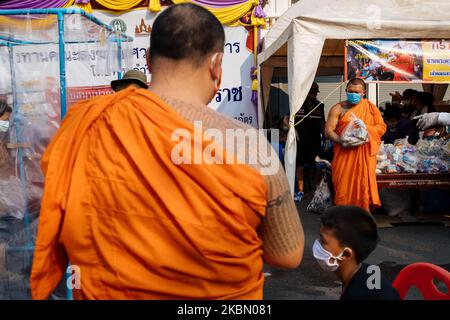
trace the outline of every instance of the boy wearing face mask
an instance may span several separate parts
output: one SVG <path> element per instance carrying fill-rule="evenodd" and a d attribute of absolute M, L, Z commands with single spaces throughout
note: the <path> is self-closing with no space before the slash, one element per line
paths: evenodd
<path fill-rule="evenodd" d="M 327 209 L 321 218 L 320 238 L 315 241 L 313 247 L 313 254 L 322 269 L 329 272 L 334 272 L 342 283 L 342 289 L 341 300 L 400 300 L 398 293 L 386 279 L 381 275 L 379 288 L 368 285 L 373 283 L 370 278 L 375 272 L 368 270 L 369 265 L 363 262 L 375 249 L 379 239 L 376 223 L 370 215 L 362 209 L 354 206 L 338 206 Z"/>

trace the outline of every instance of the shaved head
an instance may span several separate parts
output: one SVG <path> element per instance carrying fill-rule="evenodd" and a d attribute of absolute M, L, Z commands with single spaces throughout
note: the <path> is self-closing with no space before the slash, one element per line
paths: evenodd
<path fill-rule="evenodd" d="M 205 58 L 217 52 L 223 52 L 225 43 L 225 35 L 223 27 L 217 18 L 207 10 L 197 5 L 188 3 L 190 4 L 184 4 L 174 5 L 163 11 L 156 19 L 152 28 L 150 44 L 150 55 L 151 63 L 153 63 L 154 59 L 160 57 L 168 58 L 176 61 L 181 60 L 191 60 L 195 65 L 199 65 L 205 61 Z"/>
<path fill-rule="evenodd" d="M 354 86 L 361 85 L 365 92 L 366 88 L 366 84 L 364 80 L 359 78 L 354 78 L 350 80 L 349 81 L 347 84 L 347 88 L 352 85 Z"/>

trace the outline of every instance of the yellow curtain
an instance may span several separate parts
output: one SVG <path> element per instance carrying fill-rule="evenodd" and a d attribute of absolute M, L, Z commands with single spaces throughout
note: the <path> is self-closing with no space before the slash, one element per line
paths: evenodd
<path fill-rule="evenodd" d="M 127 10 L 131 9 L 136 6 L 142 2 L 142 0 L 96 0 L 96 2 L 109 9 L 121 11 Z"/>
<path fill-rule="evenodd" d="M 48 17 L 40 19 L 36 19 L 24 20 L 22 15 L 22 19 L 15 18 L 7 16 L 0 16 L 0 25 L 2 29 L 9 30 L 25 30 L 29 29 L 36 30 L 47 29 L 53 26 L 57 23 L 57 19 L 56 15 L 49 15 Z M 62 8 L 67 8 L 74 5 L 74 0 L 68 0 L 68 2 Z"/>
<path fill-rule="evenodd" d="M 150 0 L 149 3 L 149 7 L 148 7 L 150 11 L 157 12 L 161 11 L 162 8 L 159 0 Z"/>
<path fill-rule="evenodd" d="M 238 20 L 252 10 L 252 8 L 259 4 L 259 0 L 250 0 L 245 3 L 232 6 L 224 8 L 215 8 L 207 7 L 207 9 L 215 15 L 222 24 L 227 25 L 235 24 Z M 171 0 L 174 4 L 185 3 L 189 3 L 193 1 L 189 0 Z"/>
<path fill-rule="evenodd" d="M 68 2 L 62 7 L 65 8 L 69 7 L 73 5 L 74 5 L 75 0 L 68 0 Z"/>

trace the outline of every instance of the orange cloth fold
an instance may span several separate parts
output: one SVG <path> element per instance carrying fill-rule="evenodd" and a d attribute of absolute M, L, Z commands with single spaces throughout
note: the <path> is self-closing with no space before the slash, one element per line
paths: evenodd
<path fill-rule="evenodd" d="M 386 130 L 386 126 L 379 110 L 374 104 L 364 98 L 360 103 L 347 112 L 339 121 L 335 130 L 338 135 L 342 135 L 343 131 L 352 119 L 352 113 L 366 124 L 369 136 L 369 142 L 361 146 L 350 148 L 345 148 L 338 144 L 334 144 L 334 154 L 332 166 L 332 178 L 335 191 L 335 205 L 353 205 L 358 206 L 370 212 L 370 207 L 376 207 L 381 205 L 376 180 L 376 158 L 381 142 L 381 138 Z"/>
<path fill-rule="evenodd" d="M 42 165 L 46 180 L 44 190 L 30 282 L 33 299 L 46 299 L 58 284 L 66 270 L 68 261 L 80 270 L 81 287 L 74 289 L 74 299 L 261 299 L 263 283 L 262 243 L 256 231 L 265 212 L 267 188 L 263 176 L 247 165 L 194 164 L 174 164 L 171 158 L 172 149 L 180 141 L 170 141 L 174 129 L 184 129 L 193 136 L 194 127 L 152 92 L 142 89 L 131 88 L 112 95 L 99 97 L 80 103 L 71 108 L 43 156 Z M 208 143 L 204 142 L 199 147 L 205 148 Z"/>

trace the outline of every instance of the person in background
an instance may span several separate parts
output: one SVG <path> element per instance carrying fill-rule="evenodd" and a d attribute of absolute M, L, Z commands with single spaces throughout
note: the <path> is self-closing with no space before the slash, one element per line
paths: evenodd
<path fill-rule="evenodd" d="M 30 281 L 33 299 L 47 299 L 65 273 L 68 262 L 79 267 L 82 287 L 73 289 L 74 299 L 262 299 L 264 282 L 263 263 L 284 268 L 296 268 L 302 259 L 304 246 L 304 235 L 298 212 L 292 199 L 286 176 L 277 156 L 262 133 L 247 125 L 223 115 L 207 106 L 220 89 L 225 40 L 223 25 L 212 13 L 198 5 L 189 3 L 171 6 L 159 14 L 153 25 L 147 62 L 152 75 L 151 90 L 130 87 L 117 93 L 80 102 L 71 108 L 45 153 L 42 160 L 45 183 Z M 257 144 L 245 140 L 233 148 L 214 136 L 206 137 L 206 129 L 211 129 L 225 137 L 225 132 L 247 132 L 260 139 Z M 246 161 L 218 162 L 208 156 L 207 148 L 223 160 L 243 149 L 256 156 L 255 162 Z M 208 157 L 198 163 L 194 154 Z M 195 151 L 190 148 L 193 137 Z M 265 172 L 267 165 L 274 170 Z"/>
<path fill-rule="evenodd" d="M 336 205 L 355 205 L 367 210 L 381 206 L 376 179 L 376 156 L 381 143 L 381 138 L 384 134 L 386 130 L 386 126 L 380 112 L 376 106 L 368 100 L 363 98 L 365 94 L 366 86 L 365 82 L 361 79 L 356 78 L 349 81 L 346 88 L 347 96 L 346 100 L 335 105 L 330 110 L 325 130 L 326 136 L 334 142 L 334 155 L 332 165 L 332 176 L 335 193 L 335 198 L 334 200 Z M 353 119 L 353 115 L 358 118 L 354 123 L 356 127 L 365 128 L 368 134 L 368 140 L 363 144 L 356 146 L 349 145 L 346 140 L 342 138 L 344 130 L 350 123 Z"/>
<path fill-rule="evenodd" d="M 111 86 L 113 90 L 113 91 L 118 92 L 132 86 L 136 88 L 141 88 L 148 89 L 146 74 L 141 71 L 132 69 L 132 70 L 127 71 L 120 80 L 115 80 L 111 82 Z"/>
<path fill-rule="evenodd" d="M 372 283 L 369 278 L 373 275 L 373 271 L 369 270 L 369 265 L 364 262 L 367 258 L 376 248 L 379 239 L 377 227 L 374 219 L 369 213 L 358 207 L 350 206 L 338 206 L 327 209 L 321 217 L 321 225 L 318 239 L 314 242 L 313 249 L 313 255 L 322 269 L 328 272 L 334 272 L 335 274 L 342 283 L 342 293 L 339 300 L 400 300 L 398 293 L 386 279 L 380 273 L 379 287 L 368 287 Z"/>
<path fill-rule="evenodd" d="M 7 149 L 7 145 L 8 133 L 10 125 L 10 119 L 12 112 L 12 108 L 4 101 L 0 101 L 0 180 L 8 180 L 13 170 L 13 169 L 9 153 Z M 14 229 L 13 227 L 19 220 L 10 214 L 10 210 L 11 201 L 7 201 L 9 204 L 5 206 L 2 198 L 7 194 L 7 190 L 1 190 L 1 188 L 8 188 L 8 185 L 1 185 L 0 192 L 0 216 L 0 247 L 9 240 Z M 0 269 L 2 269 L 1 264 Z"/>
<path fill-rule="evenodd" d="M 394 93 L 390 93 L 391 99 L 391 103 L 388 105 L 400 106 L 402 98 L 402 95 L 397 91 Z"/>
<path fill-rule="evenodd" d="M 10 160 L 9 154 L 6 145 L 9 127 L 10 127 L 10 118 L 12 113 L 12 109 L 5 101 L 0 101 L 0 178 L 7 170 Z"/>
<path fill-rule="evenodd" d="M 418 91 L 413 89 L 405 89 L 401 95 L 397 90 L 395 93 L 389 93 L 392 98 L 391 106 L 392 105 L 397 105 L 401 108 L 402 116 L 409 118 L 410 118 L 413 111 L 412 107 L 414 103 L 418 93 Z"/>
<path fill-rule="evenodd" d="M 434 98 L 432 94 L 427 92 L 417 92 L 414 100 L 413 98 L 412 112 L 410 116 L 410 119 L 413 125 L 414 130 L 413 139 L 412 143 L 415 144 L 419 139 L 419 128 L 417 128 L 417 121 L 418 123 L 417 117 L 428 113 L 432 113 L 437 112 L 433 104 Z M 424 137 L 431 136 L 436 132 L 432 129 L 424 133 Z"/>
<path fill-rule="evenodd" d="M 381 139 L 387 144 L 393 144 L 395 140 L 400 139 L 407 137 L 413 138 L 413 134 L 414 130 L 413 126 L 410 120 L 402 115 L 400 107 L 395 105 L 389 105 L 386 109 L 383 117 L 387 126 L 386 134 Z"/>
<path fill-rule="evenodd" d="M 410 120 L 414 120 L 414 117 L 428 113 L 436 112 L 436 110 L 434 106 L 433 107 L 434 98 L 432 94 L 427 92 L 417 92 L 415 96 L 415 100 L 413 97 L 412 106 L 412 112 L 410 116 Z"/>
<path fill-rule="evenodd" d="M 299 201 L 303 195 L 304 189 L 304 172 L 305 166 L 314 167 L 315 169 L 315 157 L 321 155 L 322 151 L 322 137 L 324 133 L 325 117 L 324 104 L 317 100 L 317 94 L 320 93 L 318 84 L 314 82 L 311 87 L 306 99 L 302 107 L 295 116 L 295 124 L 301 120 L 303 121 L 295 126 L 298 135 L 297 150 L 297 166 L 298 192 L 296 196 Z M 305 118 L 314 108 L 316 108 L 309 116 Z"/>
<path fill-rule="evenodd" d="M 419 91 L 410 88 L 404 90 L 401 96 L 401 103 L 404 107 L 408 107 L 412 105 L 414 96 Z"/>
<path fill-rule="evenodd" d="M 418 91 L 413 89 L 407 89 L 402 92 L 400 107 L 402 112 L 402 116 L 409 118 L 410 118 L 411 115 L 413 111 L 413 106 L 417 97 L 418 93 Z"/>

